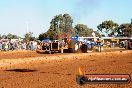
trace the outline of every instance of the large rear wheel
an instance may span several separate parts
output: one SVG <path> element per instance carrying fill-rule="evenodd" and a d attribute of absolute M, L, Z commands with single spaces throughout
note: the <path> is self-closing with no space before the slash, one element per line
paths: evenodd
<path fill-rule="evenodd" d="M 128 50 L 132 50 L 132 43 L 131 45 L 132 42 L 128 42 Z"/>
<path fill-rule="evenodd" d="M 87 45 L 86 44 L 82 44 L 81 49 L 82 52 L 85 53 L 87 52 Z"/>

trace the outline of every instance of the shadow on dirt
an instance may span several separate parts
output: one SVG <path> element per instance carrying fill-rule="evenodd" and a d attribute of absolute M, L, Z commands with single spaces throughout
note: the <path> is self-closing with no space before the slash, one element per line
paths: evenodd
<path fill-rule="evenodd" d="M 112 61 L 110 62 L 117 62 L 114 60 Z"/>
<path fill-rule="evenodd" d="M 5 71 L 18 72 L 34 72 L 38 70 L 25 69 L 11 69 L 9 70 L 5 70 Z"/>
<path fill-rule="evenodd" d="M 48 72 L 40 72 L 42 73 L 53 74 L 64 75 L 71 75 L 73 74 L 68 74 L 56 73 L 52 72 L 54 73 Z"/>
<path fill-rule="evenodd" d="M 131 64 L 132 64 L 132 62 L 127 62 Z"/>
<path fill-rule="evenodd" d="M 95 60 L 88 60 L 91 61 L 97 61 Z"/>

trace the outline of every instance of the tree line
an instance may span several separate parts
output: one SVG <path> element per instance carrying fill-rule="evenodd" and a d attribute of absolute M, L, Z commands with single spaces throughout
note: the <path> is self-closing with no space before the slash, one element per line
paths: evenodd
<path fill-rule="evenodd" d="M 94 32 L 98 37 L 101 36 L 105 37 L 106 36 L 113 37 L 111 36 L 120 37 L 131 37 L 132 35 L 132 20 L 131 18 L 131 23 L 124 23 L 119 25 L 119 24 L 111 20 L 107 20 L 102 22 L 102 23 L 97 26 L 98 30 L 96 31 L 94 31 L 91 27 L 90 29 L 87 25 L 83 24 L 76 24 L 73 28 L 73 22 L 74 22 L 72 18 L 69 14 L 61 14 L 54 16 L 50 23 L 50 26 L 47 32 L 41 33 L 38 37 L 38 38 L 33 37 L 33 33 L 31 32 L 29 32 L 25 34 L 23 39 L 27 42 L 38 39 L 41 40 L 46 39 L 44 38 L 60 39 L 64 38 L 65 37 L 77 36 L 90 37 L 92 36 L 92 32 Z M 0 35 L 0 39 L 4 38 L 5 39 L 15 39 L 22 38 L 18 36 L 10 33 L 6 35 Z"/>
<path fill-rule="evenodd" d="M 8 35 L 1 35 L 0 33 L 0 39 L 17 39 L 22 38 L 18 36 L 10 33 L 6 34 Z"/>
<path fill-rule="evenodd" d="M 113 37 L 111 36 L 120 37 L 131 37 L 132 35 L 132 22 L 130 23 L 124 23 L 120 25 L 119 24 L 114 22 L 111 20 L 107 21 L 105 21 L 100 24 L 97 26 L 98 30 L 102 32 L 104 34 L 105 33 L 108 35 L 106 36 Z"/>
<path fill-rule="evenodd" d="M 0 39 L 10 39 L 8 40 L 12 39 L 24 39 L 22 40 L 28 43 L 29 41 L 33 41 L 38 39 L 34 37 L 32 32 L 29 32 L 25 34 L 24 37 L 24 38 L 21 37 L 13 34 L 9 33 L 6 35 L 1 35 L 0 33 Z"/>
<path fill-rule="evenodd" d="M 75 35 L 84 36 L 92 36 L 93 29 L 88 27 L 89 26 L 82 24 L 78 24 L 74 26 L 76 27 L 73 27 L 73 21 L 72 17 L 68 14 L 63 14 L 58 15 L 54 16 L 55 17 L 51 20 L 50 25 L 50 27 L 48 31 L 39 35 L 39 40 L 43 40 L 44 38 L 48 38 L 59 39 L 70 36 L 77 36 Z M 100 34 L 96 31 L 93 31 L 98 35 Z"/>
<path fill-rule="evenodd" d="M 97 26 L 98 30 L 96 31 L 95 31 L 91 28 L 90 28 L 86 25 L 82 24 L 78 24 L 73 27 L 73 22 L 74 22 L 72 18 L 69 14 L 61 14 L 54 16 L 55 17 L 51 20 L 50 24 L 50 27 L 48 31 L 44 33 L 41 33 L 38 38 L 40 40 L 44 40 L 42 39 L 49 38 L 58 39 L 68 36 L 76 36 L 78 34 L 80 36 L 88 37 L 92 36 L 92 32 L 95 32 L 96 36 L 106 36 L 113 37 L 111 36 L 120 37 L 130 37 L 132 34 L 132 21 L 131 23 L 127 23 L 119 25 L 118 23 L 114 22 L 111 20 L 105 21 L 100 24 Z"/>

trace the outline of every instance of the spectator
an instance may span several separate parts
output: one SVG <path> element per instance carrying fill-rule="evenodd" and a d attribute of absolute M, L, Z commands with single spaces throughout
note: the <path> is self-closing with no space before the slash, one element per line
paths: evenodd
<path fill-rule="evenodd" d="M 4 46 L 5 44 L 4 50 L 7 51 L 9 50 L 8 43 L 9 42 L 5 42 Z"/>
<path fill-rule="evenodd" d="M 2 49 L 2 42 L 0 42 L 0 52 Z"/>
<path fill-rule="evenodd" d="M 31 41 L 30 44 L 30 50 L 33 50 L 33 41 Z"/>

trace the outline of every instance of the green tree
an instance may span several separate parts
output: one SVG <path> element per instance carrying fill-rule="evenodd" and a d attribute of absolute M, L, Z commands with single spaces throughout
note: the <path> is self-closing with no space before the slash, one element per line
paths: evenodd
<path fill-rule="evenodd" d="M 75 32 L 79 34 L 79 36 L 89 37 L 92 36 L 92 32 L 94 32 L 97 36 L 101 35 L 96 31 L 93 31 L 93 29 L 87 27 L 87 25 L 82 24 L 78 24 L 76 25 L 75 26 Z"/>
<path fill-rule="evenodd" d="M 65 37 L 75 36 L 77 32 L 78 33 L 79 33 L 80 36 L 92 36 L 93 29 L 87 27 L 87 25 L 81 24 L 77 24 L 73 29 L 72 23 L 73 25 L 73 20 L 71 16 L 68 14 L 61 14 L 59 15 L 53 16 L 55 17 L 51 20 L 50 25 L 50 27 L 48 31 L 39 35 L 39 40 L 44 40 L 42 39 L 46 38 L 61 39 Z M 95 34 L 100 35 L 96 30 L 95 33 Z"/>
<path fill-rule="evenodd" d="M 9 35 L 6 35 L 8 39 L 16 39 L 21 38 L 19 36 L 9 33 L 7 34 Z"/>
<path fill-rule="evenodd" d="M 131 37 L 132 35 L 132 24 L 128 23 L 124 24 L 122 24 L 118 27 L 117 31 L 118 35 L 117 36 L 127 37 Z"/>
<path fill-rule="evenodd" d="M 111 20 L 107 21 L 105 21 L 100 24 L 97 26 L 98 30 L 102 32 L 103 33 L 105 33 L 109 36 L 114 36 L 117 31 L 118 27 L 118 24 L 116 23 Z"/>
<path fill-rule="evenodd" d="M 15 39 L 22 38 L 16 35 L 12 35 L 12 39 Z"/>
<path fill-rule="evenodd" d="M 43 33 L 39 35 L 39 40 L 41 40 L 41 41 L 46 38 L 48 38 L 48 35 L 45 33 Z"/>
<path fill-rule="evenodd" d="M 6 35 L 2 35 L 2 38 L 7 39 L 7 36 Z"/>
<path fill-rule="evenodd" d="M 7 36 L 8 39 L 12 39 L 13 36 L 10 32 Z"/>
<path fill-rule="evenodd" d="M 52 20 L 50 23 L 50 25 L 51 23 L 50 28 L 47 32 L 48 37 L 54 37 L 52 38 L 57 39 L 61 37 L 63 33 L 64 35 L 65 33 L 68 34 L 71 34 L 69 33 L 75 34 L 72 26 L 73 21 L 70 15 L 68 14 L 63 14 L 65 15 L 59 14 L 61 15 L 56 15 Z"/>
<path fill-rule="evenodd" d="M 35 37 L 31 36 L 34 34 L 31 32 L 26 33 L 24 36 L 26 37 L 24 39 L 27 44 L 30 40 L 31 41 L 35 40 Z"/>
<path fill-rule="evenodd" d="M 64 33 L 68 33 L 72 32 L 72 28 L 73 30 L 72 26 L 73 20 L 69 14 L 64 14 L 63 17 L 64 29 L 63 27 L 64 30 L 63 31 Z"/>

